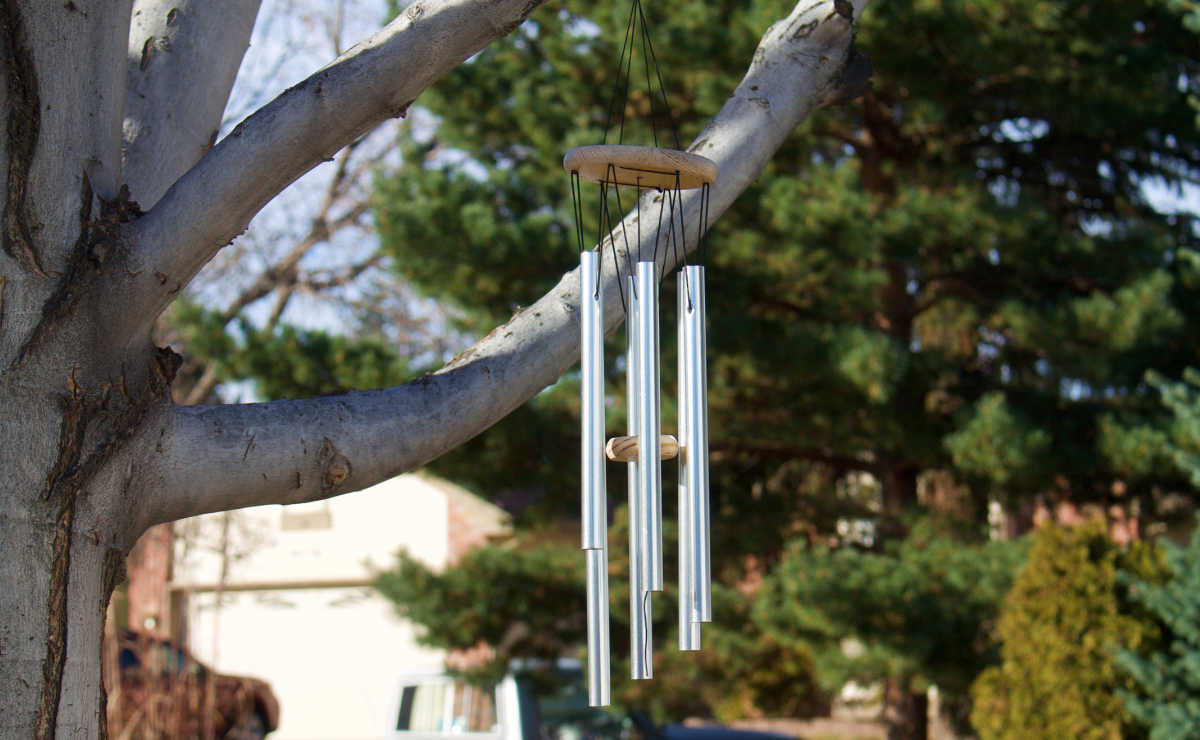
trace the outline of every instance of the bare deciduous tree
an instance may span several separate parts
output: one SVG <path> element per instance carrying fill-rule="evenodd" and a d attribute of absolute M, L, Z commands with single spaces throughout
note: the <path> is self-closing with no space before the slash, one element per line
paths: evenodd
<path fill-rule="evenodd" d="M 446 72 L 521 23 L 542 0 L 414 0 L 397 19 L 252 114 L 214 146 L 220 121 L 258 9 L 258 0 L 70 0 L 3 0 L 0 4 L 0 108 L 7 132 L 0 145 L 2 255 L 0 259 L 0 517 L 0 735 L 7 737 L 102 737 L 101 641 L 105 608 L 128 549 L 147 526 L 187 516 L 260 504 L 308 501 L 357 490 L 426 462 L 485 429 L 550 383 L 575 361 L 578 333 L 574 274 L 435 373 L 402 387 L 322 398 L 229 406 L 176 406 L 170 388 L 180 359 L 150 339 L 162 311 L 267 202 L 296 179 L 390 117 L 404 115 L 418 95 Z M 844 0 L 803 3 L 767 31 L 743 81 L 692 146 L 722 168 L 710 204 L 715 219 L 755 177 L 795 125 L 816 107 L 841 100 L 861 77 L 852 49 L 853 14 L 862 11 Z M 610 331 L 620 320 L 615 285 L 605 324 Z M 694 223 L 697 202 L 684 201 Z"/>

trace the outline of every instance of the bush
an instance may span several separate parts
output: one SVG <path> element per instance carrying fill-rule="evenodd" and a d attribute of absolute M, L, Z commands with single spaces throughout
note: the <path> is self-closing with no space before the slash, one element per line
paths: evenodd
<path fill-rule="evenodd" d="M 984 670 L 971 688 L 974 705 L 970 718 L 982 740 L 1097 739 L 1136 737 L 1141 734 L 1117 692 L 1134 690 L 1134 681 L 1117 667 L 1114 649 L 1139 650 L 1155 644 L 1159 631 L 1154 619 L 1129 598 L 1128 588 L 1118 580 L 1118 570 L 1128 571 L 1149 582 L 1160 581 L 1166 569 L 1161 550 L 1151 544 L 1137 541 L 1125 550 L 1110 541 L 1102 520 L 1072 528 L 1048 526 L 1038 531 L 1029 559 L 1006 598 L 1000 615 L 1001 665 Z"/>

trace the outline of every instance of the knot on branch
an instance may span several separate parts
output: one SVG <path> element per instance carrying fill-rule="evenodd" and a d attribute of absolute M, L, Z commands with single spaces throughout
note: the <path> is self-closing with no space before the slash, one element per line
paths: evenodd
<path fill-rule="evenodd" d="M 332 495 L 340 485 L 348 479 L 352 472 L 352 466 L 348 458 L 337 449 L 329 438 L 324 438 L 317 460 L 321 475 L 321 487 L 323 495 Z"/>

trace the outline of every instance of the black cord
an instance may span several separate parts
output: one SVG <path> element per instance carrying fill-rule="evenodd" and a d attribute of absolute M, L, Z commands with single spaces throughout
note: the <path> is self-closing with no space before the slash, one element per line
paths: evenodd
<path fill-rule="evenodd" d="M 632 0 L 631 6 L 617 67 L 617 72 L 603 132 L 602 143 L 606 145 L 608 135 L 613 125 L 615 115 L 618 128 L 618 142 L 622 143 L 632 74 L 633 50 L 640 37 L 646 77 L 646 84 L 651 106 L 650 119 L 652 137 L 655 147 L 659 146 L 658 142 L 655 103 L 660 100 L 676 151 L 681 149 L 678 130 L 670 106 L 662 74 L 653 46 L 646 15 L 641 0 Z M 657 95 L 654 87 L 655 79 L 658 84 Z"/>
<path fill-rule="evenodd" d="M 603 132 L 602 143 L 606 144 L 608 132 L 611 128 L 612 120 L 619 92 L 621 91 L 621 72 L 625 65 L 626 52 L 630 41 L 634 34 L 634 17 L 631 12 L 627 27 L 626 32 L 618 62 L 616 81 L 613 92 Z M 624 99 L 621 111 L 622 129 L 624 117 Z M 632 58 L 632 49 L 629 47 L 630 58 Z"/>
<path fill-rule="evenodd" d="M 620 191 L 620 185 L 616 180 L 615 166 L 610 162 L 606 172 L 606 178 L 611 175 L 614 185 L 613 189 L 616 197 L 618 214 L 622 214 L 621 225 L 622 232 L 625 244 L 625 252 L 628 257 L 630 251 L 629 240 L 623 215 L 625 210 L 621 202 Z M 638 244 L 640 256 L 640 239 Z"/>
<path fill-rule="evenodd" d="M 641 18 L 644 39 L 649 51 L 649 56 L 647 60 L 647 74 L 649 74 L 649 65 L 652 64 L 659 83 L 659 88 L 668 122 L 673 137 L 676 150 L 681 150 L 678 133 L 670 108 L 665 89 L 664 83 L 649 34 L 645 16 L 639 1 L 635 0 L 635 6 Z M 653 89 L 648 91 L 653 95 Z"/>
<path fill-rule="evenodd" d="M 570 174 L 570 185 L 579 252 L 584 252 L 582 208 L 580 182 L 578 170 L 573 170 Z"/>

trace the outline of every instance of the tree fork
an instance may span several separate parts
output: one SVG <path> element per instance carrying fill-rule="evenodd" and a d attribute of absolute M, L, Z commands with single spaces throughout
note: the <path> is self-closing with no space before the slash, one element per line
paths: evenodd
<path fill-rule="evenodd" d="M 87 174 L 83 171 L 81 178 L 80 230 L 68 261 L 65 273 L 54 291 L 44 303 L 41 318 L 19 351 L 11 367 L 17 367 L 24 363 L 30 354 L 50 333 L 73 313 L 101 275 L 108 257 L 123 246 L 122 226 L 140 217 L 142 213 L 136 201 L 131 200 L 128 186 L 122 185 L 116 198 L 109 202 L 100 196 L 100 219 L 93 221 L 91 217 L 94 194 Z"/>

